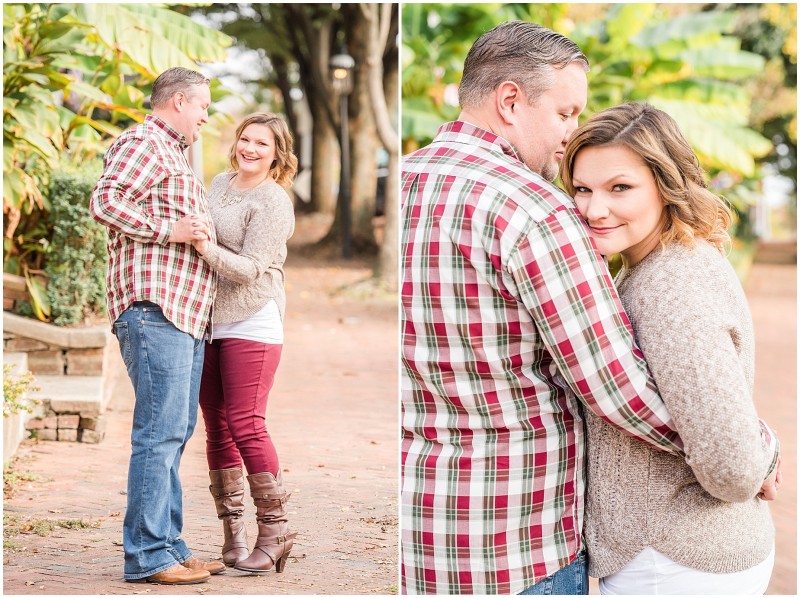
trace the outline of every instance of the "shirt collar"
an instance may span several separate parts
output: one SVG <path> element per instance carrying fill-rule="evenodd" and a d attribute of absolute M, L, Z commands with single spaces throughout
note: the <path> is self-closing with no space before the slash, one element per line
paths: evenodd
<path fill-rule="evenodd" d="M 162 133 L 171 140 L 179 144 L 181 151 L 186 150 L 189 146 L 184 135 L 179 133 L 173 128 L 160 118 L 151 114 L 145 116 L 145 124 Z"/>
<path fill-rule="evenodd" d="M 437 132 L 434 142 L 464 143 L 490 151 L 501 152 L 513 159 L 522 163 L 521 159 L 511 143 L 496 134 L 465 121 L 454 121 L 443 124 Z"/>

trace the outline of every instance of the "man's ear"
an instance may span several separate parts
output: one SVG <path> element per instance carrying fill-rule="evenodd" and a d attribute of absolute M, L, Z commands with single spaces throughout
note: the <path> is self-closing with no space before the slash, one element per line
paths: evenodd
<path fill-rule="evenodd" d="M 505 124 L 509 125 L 516 121 L 519 107 L 521 103 L 527 101 L 518 84 L 512 81 L 505 81 L 496 88 L 495 94 L 495 101 L 498 114 Z"/>
<path fill-rule="evenodd" d="M 172 100 L 173 106 L 177 112 L 182 111 L 183 105 L 186 101 L 186 96 L 181 92 L 177 92 L 173 95 Z"/>

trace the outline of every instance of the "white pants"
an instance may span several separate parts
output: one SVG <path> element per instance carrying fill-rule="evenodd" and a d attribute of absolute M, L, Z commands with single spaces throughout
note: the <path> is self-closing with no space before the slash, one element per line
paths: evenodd
<path fill-rule="evenodd" d="M 599 581 L 600 593 L 606 595 L 610 594 L 627 595 L 636 594 L 711 595 L 715 594 L 756 595 L 764 594 L 768 586 L 774 563 L 775 550 L 773 545 L 771 553 L 764 561 L 749 569 L 739 572 L 718 574 L 701 571 L 678 564 L 662 554 L 649 547 L 645 548 L 640 554 L 619 571 Z"/>

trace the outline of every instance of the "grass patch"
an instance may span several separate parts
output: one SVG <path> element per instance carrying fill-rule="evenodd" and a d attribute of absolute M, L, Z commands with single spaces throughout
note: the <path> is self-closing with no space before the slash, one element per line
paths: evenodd
<path fill-rule="evenodd" d="M 99 522 L 93 522 L 80 519 L 33 519 L 24 526 L 23 533 L 34 533 L 40 536 L 47 536 L 53 531 L 59 529 L 82 529 L 95 528 L 99 526 Z"/>
<path fill-rule="evenodd" d="M 45 518 L 41 519 L 31 518 L 23 519 L 19 514 L 11 513 L 3 513 L 3 525 L 4 547 L 8 541 L 13 543 L 12 537 L 22 534 L 35 534 L 44 537 L 50 535 L 54 530 L 61 529 L 86 529 L 99 527 L 100 522 L 89 521 L 82 519 L 55 519 Z"/>
<path fill-rule="evenodd" d="M 3 489 L 4 499 L 9 499 L 13 497 L 15 489 L 20 483 L 40 480 L 42 476 L 18 470 L 17 467 L 18 464 L 16 458 L 12 461 L 4 464 L 3 473 Z"/>

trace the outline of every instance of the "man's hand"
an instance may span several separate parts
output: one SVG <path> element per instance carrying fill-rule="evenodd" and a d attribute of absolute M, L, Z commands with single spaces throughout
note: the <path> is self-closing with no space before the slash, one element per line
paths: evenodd
<path fill-rule="evenodd" d="M 191 215 L 187 215 L 174 223 L 172 231 L 168 241 L 175 243 L 189 243 L 196 240 L 209 239 L 210 235 L 210 228 L 207 216 Z"/>
<path fill-rule="evenodd" d="M 201 256 L 205 254 L 208 248 L 209 242 L 207 239 L 203 238 L 204 239 L 190 241 L 191 243 L 198 253 Z"/>
<path fill-rule="evenodd" d="M 777 498 L 778 491 L 782 482 L 781 463 L 780 455 L 775 468 L 768 478 L 765 480 L 757 497 L 765 501 L 774 500 Z"/>

